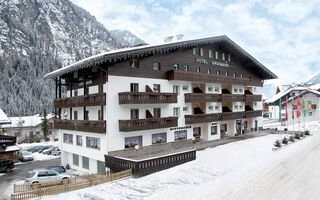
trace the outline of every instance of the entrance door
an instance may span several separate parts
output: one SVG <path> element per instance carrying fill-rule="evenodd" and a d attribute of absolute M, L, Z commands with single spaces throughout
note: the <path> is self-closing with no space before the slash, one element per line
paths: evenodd
<path fill-rule="evenodd" d="M 258 129 L 258 122 L 259 121 L 255 120 L 255 126 L 254 130 L 257 131 Z"/>
<path fill-rule="evenodd" d="M 194 128 L 193 129 L 193 137 L 198 138 L 202 137 L 201 136 L 201 127 L 196 127 Z"/>
<path fill-rule="evenodd" d="M 237 134 L 243 134 L 241 133 L 242 127 L 242 121 L 240 120 L 236 120 L 236 130 Z"/>

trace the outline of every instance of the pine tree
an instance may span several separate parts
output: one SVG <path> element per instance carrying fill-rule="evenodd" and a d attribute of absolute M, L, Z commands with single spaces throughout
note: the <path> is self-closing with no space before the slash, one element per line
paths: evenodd
<path fill-rule="evenodd" d="M 43 116 L 41 126 L 41 128 L 43 132 L 44 140 L 46 141 L 48 140 L 48 136 L 49 126 L 47 116 L 47 111 L 45 107 L 43 111 Z"/>

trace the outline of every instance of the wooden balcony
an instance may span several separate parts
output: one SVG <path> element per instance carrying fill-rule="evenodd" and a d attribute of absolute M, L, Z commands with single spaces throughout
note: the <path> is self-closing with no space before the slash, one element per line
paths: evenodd
<path fill-rule="evenodd" d="M 189 115 L 185 115 L 185 123 L 188 124 L 206 123 L 210 122 L 219 121 L 221 117 L 221 113 L 213 113 L 211 114 L 201 114 Z"/>
<path fill-rule="evenodd" d="M 164 117 L 160 118 L 151 118 L 143 119 L 123 120 L 119 120 L 119 130 L 122 131 L 127 132 L 134 131 L 147 130 L 165 128 L 174 127 L 178 126 L 178 117 Z"/>
<path fill-rule="evenodd" d="M 57 108 L 79 107 L 88 106 L 97 106 L 106 105 L 106 93 L 94 93 L 96 94 L 92 94 L 79 96 L 65 98 L 57 99 L 54 100 L 54 107 Z"/>
<path fill-rule="evenodd" d="M 104 120 L 67 120 L 55 119 L 54 121 L 54 125 L 55 129 L 62 129 L 87 132 L 101 133 L 106 134 L 106 121 Z"/>
<path fill-rule="evenodd" d="M 222 101 L 225 102 L 239 102 L 244 101 L 244 95 L 234 94 L 222 94 Z"/>
<path fill-rule="evenodd" d="M 167 103 L 177 103 L 177 94 L 175 93 L 166 93 L 148 92 L 122 92 L 118 94 L 119 96 L 119 104 L 148 104 Z"/>
<path fill-rule="evenodd" d="M 220 102 L 221 100 L 221 94 L 216 94 L 200 93 L 186 93 L 185 96 L 185 101 L 186 103 L 199 102 Z"/>
<path fill-rule="evenodd" d="M 260 110 L 254 110 L 252 111 L 246 111 L 244 115 L 244 118 L 247 118 L 260 117 L 262 116 L 262 111 Z"/>
<path fill-rule="evenodd" d="M 244 112 L 226 112 L 222 113 L 221 121 L 232 120 L 238 119 L 242 119 L 244 114 Z"/>
<path fill-rule="evenodd" d="M 247 94 L 246 96 L 245 94 L 245 101 L 247 102 L 258 101 L 262 101 L 262 95 L 251 95 Z"/>
<path fill-rule="evenodd" d="M 167 72 L 168 81 L 169 80 L 177 80 L 188 81 L 203 82 L 222 83 L 238 84 L 243 85 L 249 85 L 251 81 L 251 79 L 247 77 L 237 77 L 220 75 L 212 74 L 201 73 L 188 71 L 174 70 L 172 70 Z"/>

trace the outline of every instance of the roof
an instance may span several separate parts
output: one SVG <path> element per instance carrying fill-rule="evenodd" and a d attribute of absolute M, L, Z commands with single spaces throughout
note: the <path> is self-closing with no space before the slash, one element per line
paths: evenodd
<path fill-rule="evenodd" d="M 302 90 L 306 90 L 309 88 L 301 86 L 296 86 L 280 92 L 275 95 L 266 101 L 266 103 L 272 103 L 276 101 L 280 98 L 286 95 L 287 94 L 292 91 Z"/>
<path fill-rule="evenodd" d="M 0 125 L 5 124 L 10 124 L 11 122 L 7 116 L 1 108 L 0 109 Z"/>
<path fill-rule="evenodd" d="M 307 89 L 305 89 L 307 90 L 303 92 L 298 95 L 295 96 L 288 99 L 288 103 L 292 103 L 291 102 L 299 97 L 301 98 L 303 96 L 307 94 L 312 93 L 318 96 L 318 97 L 320 96 L 320 92 L 315 90 Z M 282 102 L 281 105 L 285 105 L 285 102 Z"/>
<path fill-rule="evenodd" d="M 9 128 L 26 127 L 35 127 L 41 124 L 42 120 L 42 116 L 41 116 L 39 114 L 32 116 L 14 117 L 10 117 L 11 124 L 7 124 L 2 126 L 4 128 Z M 48 114 L 47 119 L 50 119 L 54 117 L 54 115 L 52 114 Z"/>
<path fill-rule="evenodd" d="M 255 72 L 260 73 L 264 79 L 273 79 L 278 77 L 269 70 L 262 64 L 253 57 L 225 35 L 220 36 L 212 37 L 207 38 L 174 42 L 157 45 L 148 45 L 129 48 L 115 50 L 106 52 L 83 59 L 72 64 L 49 73 L 44 76 L 46 78 L 54 78 L 81 69 L 90 67 L 107 62 L 116 62 L 125 59 L 139 57 L 153 53 L 168 53 L 174 50 L 181 49 L 186 49 L 195 47 L 200 45 L 217 44 L 222 43 L 228 45 L 240 53 L 246 59 L 247 63 L 254 64 L 252 65 L 258 68 L 254 68 Z"/>
<path fill-rule="evenodd" d="M 15 145 L 11 146 L 8 146 L 5 150 L 5 152 L 16 151 L 20 150 L 21 148 Z"/>

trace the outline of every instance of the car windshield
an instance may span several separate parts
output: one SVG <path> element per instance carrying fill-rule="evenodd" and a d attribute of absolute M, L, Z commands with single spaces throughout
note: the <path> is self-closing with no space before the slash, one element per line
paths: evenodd
<path fill-rule="evenodd" d="M 34 172 L 30 172 L 27 174 L 27 178 L 31 178 L 36 174 Z"/>
<path fill-rule="evenodd" d="M 31 153 L 26 151 L 24 151 L 23 150 L 22 155 L 25 156 L 31 155 Z"/>

